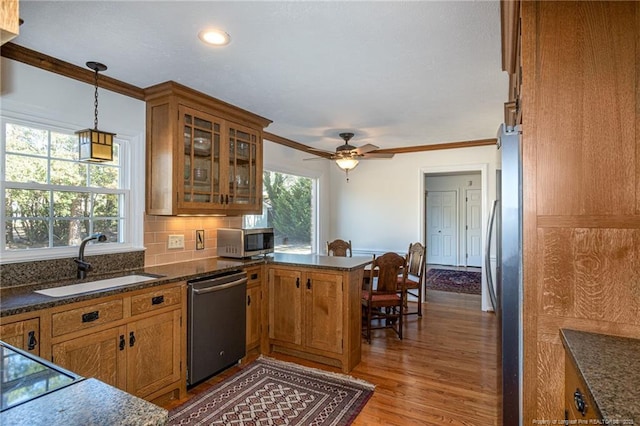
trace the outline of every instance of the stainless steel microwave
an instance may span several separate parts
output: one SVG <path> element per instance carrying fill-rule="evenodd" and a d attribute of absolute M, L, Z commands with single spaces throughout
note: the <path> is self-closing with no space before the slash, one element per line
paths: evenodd
<path fill-rule="evenodd" d="M 240 229 L 230 228 L 219 228 L 217 231 L 217 256 L 237 258 L 245 258 L 274 252 L 274 233 L 273 228 Z"/>

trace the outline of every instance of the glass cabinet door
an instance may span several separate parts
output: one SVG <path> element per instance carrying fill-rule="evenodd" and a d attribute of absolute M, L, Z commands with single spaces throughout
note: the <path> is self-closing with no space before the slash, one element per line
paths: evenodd
<path fill-rule="evenodd" d="M 258 165 L 258 137 L 256 133 L 248 129 L 229 123 L 229 135 L 228 182 L 229 204 L 246 208 L 250 206 L 256 206 L 259 202 L 258 196 L 262 191 L 257 188 L 259 180 L 257 175 Z"/>
<path fill-rule="evenodd" d="M 214 117 L 186 108 L 181 108 L 183 140 L 183 177 L 184 183 L 182 197 L 182 203 L 218 204 L 222 202 L 220 171 L 221 171 L 220 151 L 222 124 Z"/>

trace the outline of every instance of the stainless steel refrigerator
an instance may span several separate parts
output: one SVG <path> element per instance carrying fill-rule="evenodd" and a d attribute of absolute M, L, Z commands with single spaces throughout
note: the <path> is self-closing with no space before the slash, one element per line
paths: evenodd
<path fill-rule="evenodd" d="M 501 367 L 501 374 L 498 374 L 498 395 L 501 406 L 498 423 L 507 426 L 522 425 L 522 379 L 523 349 L 522 334 L 522 157 L 521 134 L 519 127 L 510 128 L 502 124 L 498 132 L 498 147 L 501 157 L 501 165 L 496 174 L 496 199 L 493 204 L 488 227 L 485 260 L 491 302 L 497 317 L 499 329 L 498 338 L 498 362 Z M 495 270 L 495 280 L 491 267 L 490 257 L 492 246 L 495 250 L 496 261 Z"/>

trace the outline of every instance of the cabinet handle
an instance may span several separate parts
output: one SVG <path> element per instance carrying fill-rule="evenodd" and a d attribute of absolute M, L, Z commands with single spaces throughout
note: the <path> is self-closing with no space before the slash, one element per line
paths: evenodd
<path fill-rule="evenodd" d="M 229 197 L 228 193 L 225 197 L 225 203 L 228 204 L 229 204 Z"/>
<path fill-rule="evenodd" d="M 251 300 L 250 295 L 247 295 L 247 306 L 250 306 L 251 302 Z"/>
<path fill-rule="evenodd" d="M 298 276 L 296 279 L 296 288 L 300 288 L 300 280 Z"/>
<path fill-rule="evenodd" d="M 34 350 L 37 344 L 37 340 L 35 336 L 35 331 L 29 331 L 28 334 L 28 350 Z"/>
<path fill-rule="evenodd" d="M 311 281 L 309 277 L 307 280 L 307 285 L 306 283 L 307 289 L 311 289 Z"/>
<path fill-rule="evenodd" d="M 121 351 L 125 349 L 125 339 L 124 335 L 120 335 L 119 350 Z"/>
<path fill-rule="evenodd" d="M 92 312 L 86 313 L 82 315 L 82 321 L 83 323 L 92 322 L 98 319 L 99 319 L 99 311 L 94 311 Z"/>
<path fill-rule="evenodd" d="M 250 279 L 253 280 L 257 279 L 258 277 L 258 273 L 253 273 L 252 275 L 251 273 Z"/>
<path fill-rule="evenodd" d="M 584 416 L 586 415 L 588 407 L 584 399 L 582 394 L 578 388 L 577 387 L 574 393 L 574 401 L 576 409 Z"/>
<path fill-rule="evenodd" d="M 158 296 L 152 297 L 152 305 L 156 305 L 164 303 L 164 297 L 165 296 L 162 295 Z"/>
<path fill-rule="evenodd" d="M 220 204 L 224 204 L 224 195 L 222 194 L 220 194 Z"/>
<path fill-rule="evenodd" d="M 136 340 L 134 334 L 134 332 L 132 331 L 129 336 L 129 346 L 132 347 L 134 346 Z"/>

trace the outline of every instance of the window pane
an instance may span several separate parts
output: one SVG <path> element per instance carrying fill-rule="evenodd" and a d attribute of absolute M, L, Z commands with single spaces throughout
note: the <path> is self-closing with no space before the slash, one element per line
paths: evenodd
<path fill-rule="evenodd" d="M 91 179 L 90 186 L 94 187 L 109 188 L 115 189 L 119 188 L 119 168 L 117 167 L 101 165 L 90 165 Z"/>
<path fill-rule="evenodd" d="M 109 217 L 114 218 L 119 216 L 120 208 L 120 194 L 97 194 L 94 196 L 93 213 L 93 217 Z"/>
<path fill-rule="evenodd" d="M 31 128 L 15 124 L 8 123 L 6 126 L 6 151 L 11 152 L 47 156 L 48 140 L 48 132 L 45 130 Z"/>
<path fill-rule="evenodd" d="M 71 135 L 52 132 L 51 135 L 51 157 L 56 158 L 74 160 L 79 160 L 79 143 L 77 135 Z"/>
<path fill-rule="evenodd" d="M 263 182 L 265 206 L 263 213 L 267 218 L 268 226 L 274 228 L 276 252 L 303 253 L 312 253 L 312 238 L 315 233 L 315 223 L 313 223 L 312 207 L 313 203 L 313 179 L 287 174 L 265 171 L 263 175 Z M 258 220 L 254 222 L 265 223 Z"/>
<path fill-rule="evenodd" d="M 13 189 L 7 189 L 5 195 L 5 203 L 6 215 L 9 217 L 34 217 L 47 218 L 49 215 L 50 195 L 49 191 Z"/>
<path fill-rule="evenodd" d="M 76 218 L 87 217 L 90 215 L 91 201 L 91 194 L 78 192 L 55 191 L 53 195 L 54 202 L 53 209 L 55 218 Z"/>
<path fill-rule="evenodd" d="M 86 186 L 87 176 L 87 165 L 88 164 L 68 161 L 51 160 L 51 178 L 50 183 L 55 185 L 76 186 Z"/>
<path fill-rule="evenodd" d="M 12 182 L 24 182 L 47 183 L 47 161 L 45 158 L 29 157 L 18 155 L 6 154 L 6 180 Z"/>
<path fill-rule="evenodd" d="M 94 225 L 93 232 L 99 232 L 103 234 L 107 237 L 107 242 L 119 242 L 120 227 L 120 220 L 95 220 Z"/>
<path fill-rule="evenodd" d="M 89 220 L 79 219 L 57 219 L 53 221 L 53 247 L 75 246 L 79 245 L 84 237 L 90 234 L 89 227 Z"/>
<path fill-rule="evenodd" d="M 6 220 L 6 227 L 5 249 L 11 250 L 20 249 L 28 249 L 48 247 L 49 245 L 48 237 L 49 233 L 48 225 L 48 221 L 39 219 L 27 218 L 28 219 Z"/>

